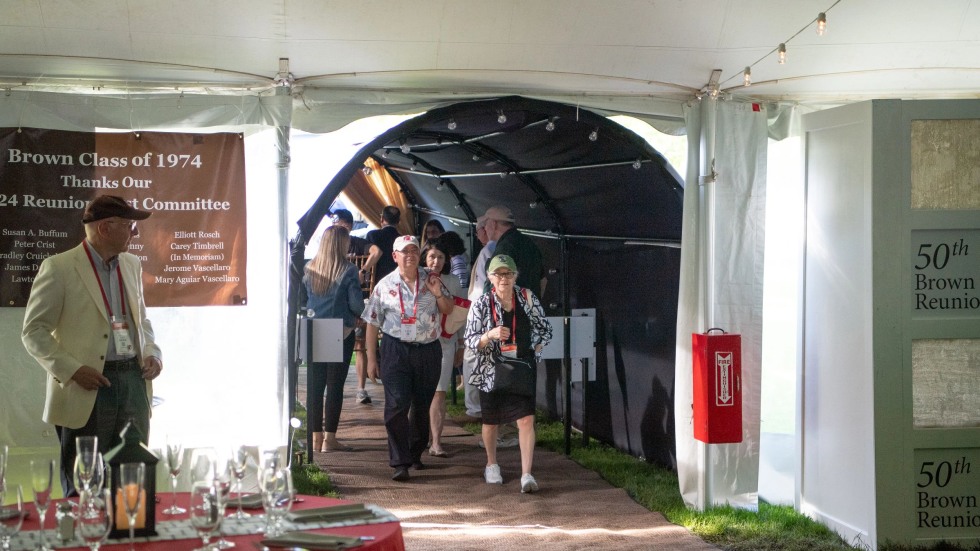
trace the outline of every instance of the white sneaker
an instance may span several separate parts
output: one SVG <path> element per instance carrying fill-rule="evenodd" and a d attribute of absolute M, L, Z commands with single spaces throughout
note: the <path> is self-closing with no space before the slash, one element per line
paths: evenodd
<path fill-rule="evenodd" d="M 484 475 L 486 483 L 491 484 L 502 484 L 503 482 L 500 469 L 498 464 L 493 464 L 486 467 Z"/>
<path fill-rule="evenodd" d="M 529 473 L 522 475 L 521 480 L 521 493 L 532 493 L 538 491 L 538 485 L 534 477 Z"/>
<path fill-rule="evenodd" d="M 357 391 L 356 396 L 356 402 L 362 404 L 368 404 L 373 403 L 367 391 L 363 389 Z"/>

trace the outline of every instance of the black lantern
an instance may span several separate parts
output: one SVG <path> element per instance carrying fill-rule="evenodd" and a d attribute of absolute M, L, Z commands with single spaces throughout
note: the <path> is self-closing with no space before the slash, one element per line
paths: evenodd
<path fill-rule="evenodd" d="M 159 458 L 141 442 L 141 432 L 130 420 L 120 434 L 121 443 L 106 453 L 104 459 L 109 467 L 114 508 L 114 525 L 109 538 L 125 538 L 129 536 L 129 525 L 125 509 L 119 496 L 120 466 L 127 463 L 141 463 L 145 464 L 144 477 L 144 495 L 142 507 L 135 526 L 134 536 L 144 537 L 155 536 L 156 468 Z"/>

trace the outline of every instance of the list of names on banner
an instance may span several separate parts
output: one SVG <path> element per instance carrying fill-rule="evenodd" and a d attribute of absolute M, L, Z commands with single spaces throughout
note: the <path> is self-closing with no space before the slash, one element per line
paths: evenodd
<path fill-rule="evenodd" d="M 35 276 L 43 259 L 79 245 L 85 235 L 81 217 L 88 202 L 102 193 L 120 196 L 136 209 L 152 212 L 150 218 L 136 223 L 140 234 L 133 237 L 128 250 L 142 260 L 144 292 L 148 306 L 242 305 L 246 303 L 246 243 L 244 145 L 239 134 L 121 133 L 90 133 L 29 129 L 0 129 L 0 306 L 24 306 Z"/>

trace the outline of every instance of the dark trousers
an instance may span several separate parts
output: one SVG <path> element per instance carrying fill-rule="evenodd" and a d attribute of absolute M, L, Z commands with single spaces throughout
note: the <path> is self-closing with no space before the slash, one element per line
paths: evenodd
<path fill-rule="evenodd" d="M 86 424 L 80 428 L 56 427 L 61 449 L 61 469 L 60 476 L 62 488 L 66 497 L 78 496 L 73 479 L 77 436 L 98 436 L 99 452 L 105 454 L 121 442 L 120 434 L 127 422 L 132 421 L 134 428 L 140 432 L 140 441 L 147 444 L 149 433 L 150 403 L 145 384 L 138 362 L 135 358 L 131 360 L 118 362 L 107 362 L 103 374 L 111 381 L 111 386 L 99 389 L 94 408 Z"/>
<path fill-rule="evenodd" d="M 422 345 L 407 344 L 384 333 L 381 340 L 380 363 L 380 373 L 384 387 L 385 401 L 384 419 L 388 437 L 389 463 L 391 467 L 409 466 L 420 461 L 429 439 L 429 408 L 440 376 L 442 349 L 438 340 Z"/>
<path fill-rule="evenodd" d="M 348 376 L 350 365 L 350 361 L 353 351 L 355 336 L 353 332 L 343 341 L 343 352 L 344 362 L 311 362 L 307 370 L 307 405 L 308 427 L 311 432 L 336 432 L 342 410 L 344 385 Z M 326 390 L 326 400 L 324 400 L 324 390 Z"/>

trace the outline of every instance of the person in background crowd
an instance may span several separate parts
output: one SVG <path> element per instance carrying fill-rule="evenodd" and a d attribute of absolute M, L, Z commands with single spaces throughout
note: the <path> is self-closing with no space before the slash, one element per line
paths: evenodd
<path fill-rule="evenodd" d="M 148 443 L 152 382 L 162 371 L 162 353 L 155 341 L 153 327 L 147 318 L 143 295 L 142 272 L 139 258 L 127 252 L 132 238 L 138 235 L 137 222 L 148 218 L 152 213 L 138 210 L 118 196 L 104 195 L 95 198 L 87 205 L 82 217 L 86 237 L 77 247 L 42 260 L 25 311 L 22 340 L 27 350 L 46 372 L 46 394 L 42 420 L 54 425 L 60 442 L 61 485 L 65 496 L 77 496 L 73 478 L 77 436 L 98 436 L 99 452 L 105 453 L 119 444 L 121 431 L 130 420 L 139 431 L 141 443 Z"/>
<path fill-rule="evenodd" d="M 443 225 L 437 220 L 431 219 L 425 223 L 422 229 L 420 239 L 420 247 L 424 250 L 430 241 L 437 238 L 445 232 Z"/>
<path fill-rule="evenodd" d="M 399 208 L 390 205 L 384 207 L 381 214 L 382 225 L 380 229 L 370 231 L 366 235 L 366 240 L 372 244 L 371 257 L 368 261 L 368 266 L 375 266 L 375 277 L 377 281 L 389 274 L 397 267 L 393 257 L 393 250 L 392 245 L 399 234 L 397 226 L 400 220 L 401 213 Z"/>
<path fill-rule="evenodd" d="M 486 277 L 485 267 L 493 255 L 496 242 L 489 239 L 485 227 L 486 219 L 477 222 L 475 227 L 477 238 L 483 245 L 472 268 L 468 289 L 468 298 L 473 304 L 483 294 Z M 464 392 L 464 401 L 466 409 L 467 421 L 480 422 L 480 412 L 479 391 L 472 385 L 468 384 L 469 378 L 477 363 L 477 356 L 475 352 L 466 347 L 464 342 L 463 360 L 461 372 L 462 376 L 462 388 Z M 507 447 L 500 444 L 516 445 L 516 441 L 498 442 L 498 447 Z"/>
<path fill-rule="evenodd" d="M 522 472 L 521 493 L 538 491 L 538 485 L 532 473 L 535 438 L 534 419 L 536 402 L 534 396 L 523 396 L 500 389 L 494 389 L 495 363 L 507 356 L 523 360 L 535 366 L 542 349 L 551 341 L 552 328 L 536 295 L 514 284 L 520 273 L 513 259 L 505 255 L 495 255 L 489 263 L 488 277 L 492 285 L 491 292 L 483 294 L 470 308 L 464 337 L 466 346 L 478 353 L 478 364 L 468 381 L 479 389 L 483 424 L 482 437 L 487 456 L 487 464 L 484 475 L 487 484 L 502 484 L 503 480 L 496 457 L 498 425 L 515 421 L 518 425 Z"/>
<path fill-rule="evenodd" d="M 486 231 L 491 240 L 496 241 L 495 255 L 506 255 L 512 258 L 520 271 L 520 280 L 516 282 L 517 286 L 528 288 L 538 297 L 542 296 L 543 289 L 546 282 L 543 278 L 542 256 L 540 250 L 535 243 L 516 228 L 513 212 L 509 208 L 502 206 L 489 207 L 486 212 L 480 219 L 486 221 Z"/>
<path fill-rule="evenodd" d="M 371 404 L 371 398 L 366 388 L 366 357 L 364 341 L 364 323 L 358 316 L 354 331 L 355 339 L 354 344 L 355 366 L 357 381 L 357 390 L 355 396 L 355 402 L 363 404 Z M 348 256 L 359 256 L 370 255 L 373 246 L 365 239 L 351 235 Z M 345 228 L 348 232 L 352 232 L 354 221 L 352 213 L 346 209 L 338 209 L 333 212 L 334 224 Z M 370 257 L 364 264 L 358 275 L 363 290 L 373 266 Z M 367 299 L 368 291 L 364 289 L 364 298 Z M 376 263 L 379 255 L 373 257 Z M 373 384 L 378 382 L 372 379 Z"/>
<path fill-rule="evenodd" d="M 366 337 L 369 376 L 377 375 L 379 371 L 377 342 L 381 333 L 381 358 L 380 371 L 385 393 L 384 421 L 388 437 L 389 463 L 395 470 L 392 480 L 405 481 L 410 479 L 409 467 L 425 468 L 420 458 L 429 441 L 429 408 L 439 377 L 442 352 L 438 339 L 440 335 L 440 314 L 448 315 L 455 306 L 449 294 L 444 292 L 438 274 L 430 275 L 419 266 L 420 252 L 417 239 L 412 236 L 399 236 L 393 244 L 393 258 L 399 268 L 377 282 L 362 317 L 367 322 Z"/>
<path fill-rule="evenodd" d="M 452 381 L 452 373 L 456 356 L 458 338 L 462 330 L 452 334 L 447 334 L 444 330 L 440 330 L 440 343 L 442 350 L 441 372 L 429 410 L 430 424 L 430 438 L 429 455 L 437 457 L 449 457 L 441 445 L 441 436 L 443 429 L 446 412 L 446 394 Z M 430 274 L 439 274 L 442 282 L 448 292 L 453 296 L 463 297 L 463 291 L 457 277 L 449 272 L 448 256 L 441 239 L 435 239 L 422 249 L 422 260 Z"/>
<path fill-rule="evenodd" d="M 335 438 L 343 403 L 343 392 L 349 369 L 349 363 L 354 347 L 354 333 L 355 321 L 365 308 L 357 267 L 346 258 L 351 241 L 348 231 L 342 225 L 332 225 L 325 230 L 320 241 L 318 252 L 305 267 L 303 281 L 306 307 L 314 312 L 314 318 L 331 318 L 343 320 L 343 362 L 308 362 L 307 377 L 307 409 L 309 429 L 313 437 L 313 451 L 351 451 L 349 447 L 343 445 Z M 323 395 L 326 388 L 326 401 Z"/>
<path fill-rule="evenodd" d="M 449 231 L 444 233 L 438 238 L 449 256 L 450 272 L 457 277 L 463 287 L 468 287 L 470 272 L 469 263 L 466 253 L 466 246 L 459 234 L 453 231 Z"/>

